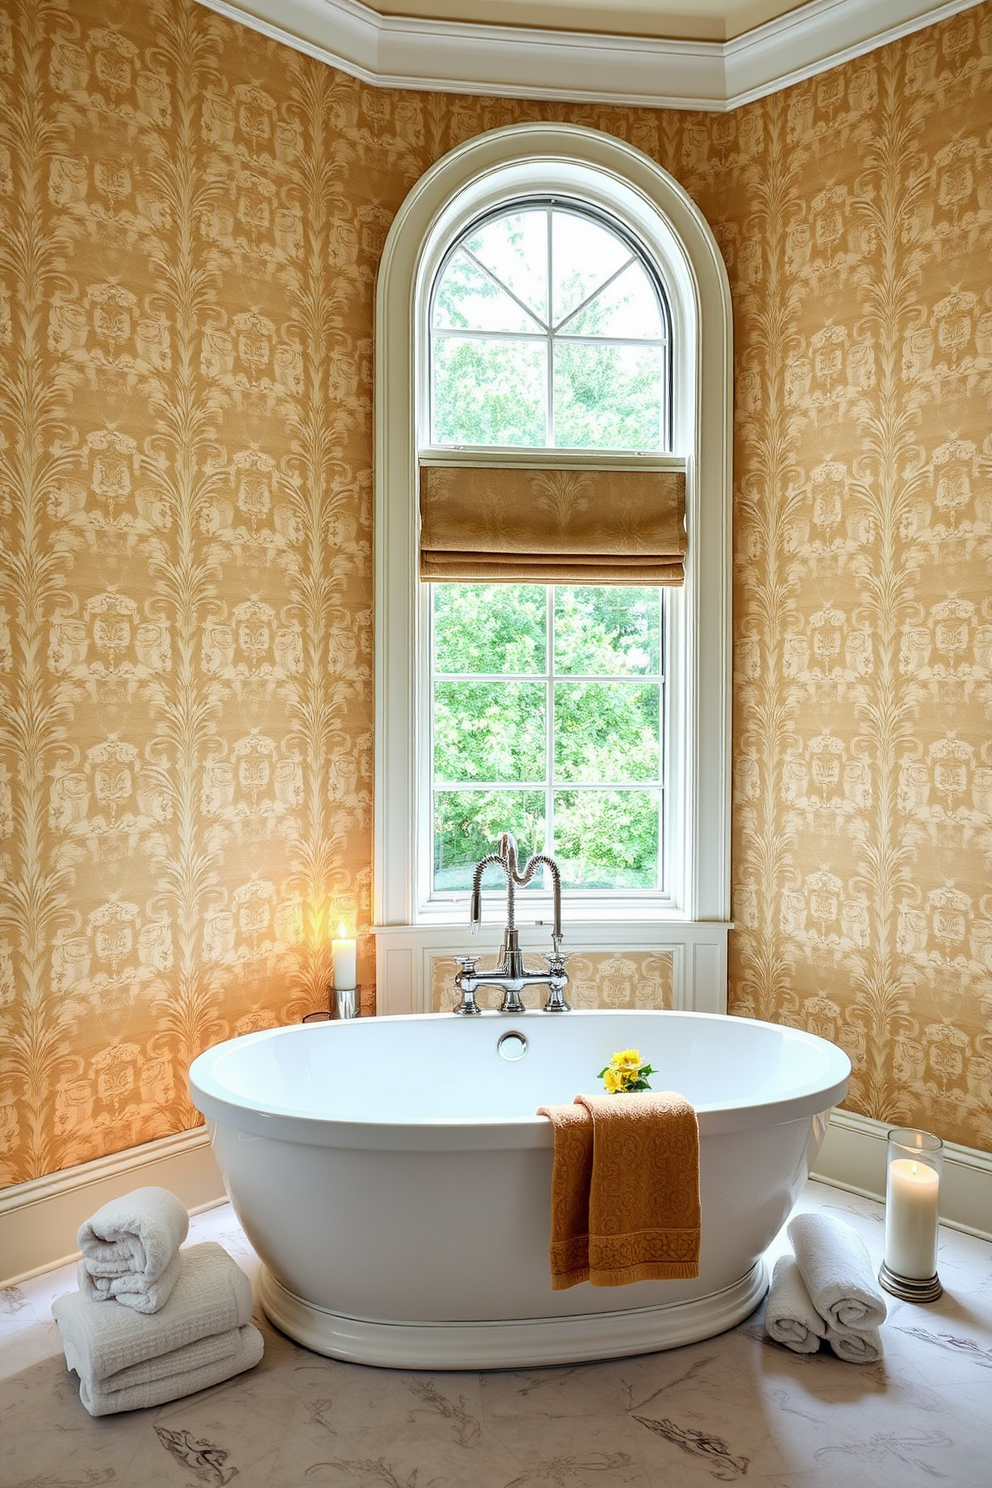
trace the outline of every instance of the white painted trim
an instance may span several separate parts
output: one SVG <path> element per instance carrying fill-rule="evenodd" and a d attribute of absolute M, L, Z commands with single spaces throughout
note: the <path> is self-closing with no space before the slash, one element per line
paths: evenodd
<path fill-rule="evenodd" d="M 10 1286 L 78 1258 L 75 1237 L 79 1226 L 108 1200 L 123 1196 L 135 1188 L 150 1185 L 166 1187 L 176 1194 L 193 1214 L 225 1201 L 224 1185 L 212 1151 L 206 1127 L 198 1127 L 43 1177 L 0 1190 L 0 1287 Z"/>
<path fill-rule="evenodd" d="M 681 186 L 644 153 L 608 134 L 576 126 L 537 122 L 477 135 L 445 156 L 414 186 L 394 219 L 381 259 L 377 297 L 375 508 L 376 552 L 376 769 L 374 899 L 376 923 L 385 927 L 426 925 L 445 934 L 447 949 L 464 923 L 464 909 L 419 905 L 416 892 L 419 723 L 415 689 L 424 664 L 418 641 L 417 510 L 418 407 L 416 370 L 426 356 L 423 317 L 418 312 L 445 248 L 478 213 L 520 196 L 567 191 L 621 221 L 656 259 L 664 276 L 673 320 L 674 450 L 686 463 L 686 517 L 690 540 L 685 585 L 672 604 L 670 687 L 682 687 L 671 742 L 681 784 L 672 794 L 684 816 L 671 824 L 670 905 L 627 908 L 627 919 L 638 925 L 652 915 L 668 943 L 690 944 L 698 921 L 725 938 L 730 904 L 730 548 L 732 376 L 732 310 L 725 266 L 712 232 Z M 416 1009 L 423 995 L 420 975 L 395 944 L 378 958 L 377 993 L 383 1010 Z M 725 950 L 702 960 L 725 968 Z M 587 911 L 598 919 L 613 915 L 596 904 Z M 583 925 L 582 949 L 593 949 Z"/>
<path fill-rule="evenodd" d="M 967 9 L 980 0 L 946 0 L 941 5 L 920 4 L 918 0 L 815 0 L 724 44 L 726 72 L 725 110 L 730 110 L 824 72 Z"/>
<path fill-rule="evenodd" d="M 884 1201 L 885 1184 L 886 1136 L 892 1125 L 836 1108 L 831 1114 L 828 1129 L 810 1177 L 835 1187 Z M 940 1189 L 940 1223 L 992 1241 L 992 1153 L 945 1141 Z"/>
<path fill-rule="evenodd" d="M 977 4 L 979 0 L 948 0 L 935 6 L 927 0 L 815 0 L 727 42 L 686 41 L 442 21 L 383 15 L 354 0 L 199 0 L 206 7 L 375 86 L 415 90 L 723 112 L 817 74 Z"/>

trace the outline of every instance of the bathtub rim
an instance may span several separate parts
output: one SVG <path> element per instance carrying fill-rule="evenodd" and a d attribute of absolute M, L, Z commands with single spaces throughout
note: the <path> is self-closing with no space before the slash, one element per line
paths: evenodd
<path fill-rule="evenodd" d="M 763 1256 L 742 1277 L 721 1290 L 692 1299 L 654 1306 L 591 1314 L 467 1322 L 394 1323 L 349 1317 L 311 1304 L 284 1288 L 262 1263 L 258 1275 L 258 1297 L 266 1316 L 282 1333 L 316 1353 L 344 1361 L 387 1368 L 438 1371 L 508 1369 L 580 1363 L 663 1351 L 710 1338 L 738 1325 L 754 1312 L 768 1291 L 769 1279 Z"/>
<path fill-rule="evenodd" d="M 321 1147 L 407 1151 L 438 1151 L 552 1147 L 553 1133 L 549 1118 L 534 1114 L 518 1116 L 418 1117 L 404 1121 L 363 1119 L 346 1121 L 318 1116 L 297 1109 L 234 1098 L 213 1075 L 212 1065 L 235 1045 L 285 1038 L 349 1037 L 373 1019 L 272 1027 L 224 1040 L 202 1052 L 189 1066 L 188 1081 L 191 1099 L 208 1121 L 254 1136 Z M 829 1052 L 831 1079 L 796 1088 L 777 1099 L 698 1104 L 696 1108 L 700 1137 L 756 1128 L 823 1115 L 847 1096 L 852 1066 L 849 1057 L 839 1046 L 804 1030 L 735 1015 L 684 1010 L 581 1009 L 564 1016 L 586 1018 L 661 1017 L 671 1019 L 740 1024 L 769 1030 L 776 1036 L 814 1044 Z M 448 1012 L 393 1015 L 376 1021 L 384 1026 L 465 1021 Z M 547 1018 L 541 1011 L 529 1010 L 521 1016 L 484 1012 L 480 1019 L 503 1024 L 509 1030 L 522 1022 Z"/>

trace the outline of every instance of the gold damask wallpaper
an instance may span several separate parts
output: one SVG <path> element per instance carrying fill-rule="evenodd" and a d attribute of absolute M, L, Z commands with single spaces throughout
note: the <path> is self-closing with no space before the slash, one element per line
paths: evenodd
<path fill-rule="evenodd" d="M 992 7 L 987 4 L 726 116 L 375 90 L 184 0 L 0 0 L 0 1182 L 15 1183 L 194 1124 L 184 1070 L 198 1049 L 229 1034 L 297 1017 L 323 999 L 329 938 L 341 921 L 360 936 L 360 980 L 371 984 L 371 441 L 374 277 L 386 231 L 407 190 L 447 149 L 486 129 L 541 116 L 584 123 L 631 140 L 679 178 L 710 220 L 729 266 L 736 329 L 735 852 L 730 1008 L 817 1029 L 847 1046 L 857 1067 L 849 1105 L 881 1120 L 918 1121 L 952 1140 L 992 1148 L 992 424 L 992 135 Z"/>

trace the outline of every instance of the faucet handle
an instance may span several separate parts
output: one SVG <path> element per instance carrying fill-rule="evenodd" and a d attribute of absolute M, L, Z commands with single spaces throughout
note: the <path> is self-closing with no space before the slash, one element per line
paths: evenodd
<path fill-rule="evenodd" d="M 461 993 L 461 1001 L 453 1011 L 460 1016 L 474 1016 L 481 1015 L 482 1010 L 478 1005 L 475 995 L 475 981 L 477 956 L 460 956 L 455 958 L 461 969 L 455 978 L 455 984 Z M 468 986 L 464 985 L 463 978 L 468 982 Z"/>
<path fill-rule="evenodd" d="M 565 956 L 556 948 L 552 954 L 545 954 L 544 958 L 548 967 L 548 996 L 543 1011 L 550 1013 L 568 1012 L 571 1008 L 565 997 L 565 991 L 569 980 L 565 965 Z"/>

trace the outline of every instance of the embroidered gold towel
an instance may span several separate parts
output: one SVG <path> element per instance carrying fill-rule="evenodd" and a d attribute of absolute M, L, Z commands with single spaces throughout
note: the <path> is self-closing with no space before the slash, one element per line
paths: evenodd
<path fill-rule="evenodd" d="M 553 1289 L 565 1289 L 587 1279 L 596 1286 L 618 1286 L 642 1280 L 693 1278 L 698 1275 L 700 1220 L 697 1121 L 691 1103 L 675 1092 L 647 1092 L 604 1096 L 577 1096 L 574 1104 L 538 1108 L 553 1122 L 555 1146 L 552 1185 L 552 1229 L 550 1253 Z"/>

